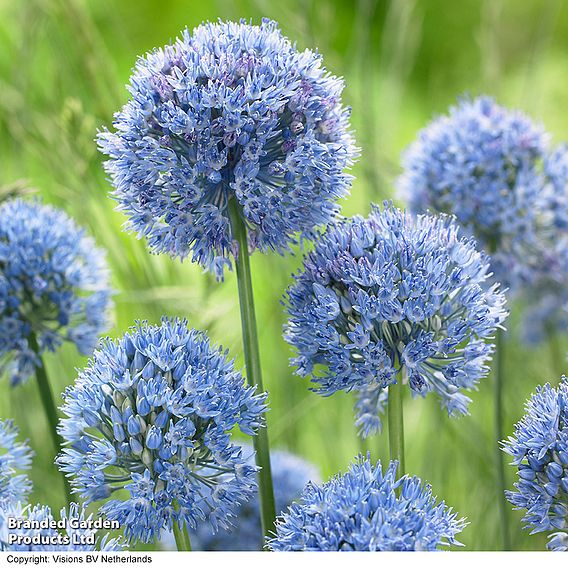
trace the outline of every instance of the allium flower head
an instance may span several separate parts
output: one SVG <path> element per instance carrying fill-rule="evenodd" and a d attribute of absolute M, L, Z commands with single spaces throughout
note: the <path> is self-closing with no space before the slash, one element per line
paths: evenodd
<path fill-rule="evenodd" d="M 403 157 L 404 172 L 399 181 L 400 194 L 408 203 L 411 211 L 421 213 L 429 211 L 455 214 L 461 226 L 471 233 L 491 255 L 493 271 L 500 282 L 513 289 L 520 285 L 527 276 L 526 257 L 537 231 L 542 206 L 541 195 L 544 182 L 542 168 L 548 140 L 543 128 L 518 111 L 512 111 L 502 107 L 489 97 L 480 97 L 473 100 L 464 99 L 445 116 L 437 118 L 422 131 Z"/>
<path fill-rule="evenodd" d="M 287 512 L 276 519 L 276 536 L 267 543 L 272 551 L 428 551 L 452 544 L 461 544 L 454 538 L 466 525 L 444 502 L 437 503 L 429 485 L 423 486 L 419 478 L 406 476 L 396 479 L 397 462 L 391 462 L 384 473 L 380 461 L 375 465 L 360 456 L 345 474 L 336 476 L 321 486 L 309 483 L 303 492 L 300 501 L 290 506 Z"/>
<path fill-rule="evenodd" d="M 264 20 L 260 25 L 226 22 L 200 24 L 191 34 L 187 29 L 174 44 L 153 51 L 138 60 L 129 84 L 131 98 L 114 119 L 115 132 L 102 131 L 98 138 L 100 150 L 110 158 L 105 167 L 115 188 L 114 196 L 129 219 L 128 228 L 147 238 L 151 250 L 183 258 L 191 253 L 192 259 L 222 276 L 224 265 L 230 265 L 230 254 L 236 254 L 228 216 L 228 201 L 235 199 L 249 231 L 249 248 L 286 250 L 298 234 L 309 234 L 318 226 L 327 223 L 337 212 L 336 200 L 346 194 L 351 178 L 343 172 L 357 154 L 349 128 L 349 110 L 341 104 L 342 81 L 326 71 L 318 54 L 308 50 L 300 52 L 281 33 L 275 22 Z"/>
<path fill-rule="evenodd" d="M 39 202 L 17 199 L 0 204 L 0 372 L 7 371 L 13 384 L 21 383 L 33 373 L 37 359 L 30 343 L 31 334 L 35 335 L 41 350 L 55 350 L 64 340 L 74 343 L 82 354 L 91 354 L 100 333 L 105 330 L 108 323 L 107 309 L 110 303 L 109 274 L 103 253 L 87 235 L 64 212 Z"/>
<path fill-rule="evenodd" d="M 20 501 L 25 501 L 31 490 L 31 483 L 27 475 L 21 472 L 30 468 L 31 464 L 32 453 L 27 443 L 17 441 L 18 431 L 11 420 L 4 421 L 0 420 L 0 509 L 5 507 L 12 503 Z"/>
<path fill-rule="evenodd" d="M 214 529 L 228 527 L 237 507 L 254 494 L 256 468 L 248 463 L 239 446 L 232 444 L 230 433 L 237 424 L 244 433 L 252 436 L 261 423 L 266 396 L 245 385 L 243 378 L 221 349 L 213 347 L 204 334 L 188 328 L 186 320 L 163 320 L 160 325 L 139 324 L 118 341 L 107 340 L 65 394 L 64 415 L 60 431 L 68 445 L 58 459 L 61 469 L 71 475 L 73 488 L 88 502 L 110 497 L 115 491 L 126 489 L 129 495 L 126 499 L 117 496 L 103 505 L 100 510 L 110 519 L 119 521 L 131 540 L 152 541 L 164 529 L 172 530 L 174 522 L 194 529 L 200 521 L 208 520 Z"/>
<path fill-rule="evenodd" d="M 69 511 L 62 509 L 59 516 L 65 527 L 59 528 L 50 508 L 43 505 L 23 506 L 19 503 L 15 503 L 4 509 L 0 509 L 0 550 L 12 552 L 71 551 L 121 551 L 125 546 L 118 538 L 109 538 L 107 533 L 101 538 L 94 527 L 95 517 L 87 514 L 85 508 L 75 503 L 71 504 Z M 8 519 L 14 519 L 22 522 L 18 528 L 8 528 Z"/>
<path fill-rule="evenodd" d="M 549 384 L 538 387 L 526 404 L 525 416 L 516 424 L 514 436 L 503 442 L 503 450 L 513 457 L 513 464 L 517 466 L 519 479 L 515 484 L 516 491 L 507 491 L 506 496 L 516 509 L 527 509 L 523 519 L 532 530 L 531 534 L 536 532 L 555 531 L 568 528 L 568 380 L 564 376 L 557 389 Z M 556 533 L 551 543 L 560 543 L 562 539 Z"/>
<path fill-rule="evenodd" d="M 247 550 L 252 551 L 261 549 L 263 544 L 258 493 L 255 493 L 254 497 L 239 509 L 235 527 L 229 531 L 222 530 L 213 535 L 208 525 L 200 524 L 196 532 L 191 535 L 192 549 L 215 551 Z M 297 456 L 285 451 L 271 451 L 271 466 L 274 488 L 276 511 L 281 513 L 294 501 L 299 498 L 304 488 L 309 481 L 318 482 L 320 478 L 319 474 L 314 465 Z M 251 446 L 243 446 L 243 452 L 248 458 L 248 463 L 254 466 L 254 454 Z"/>
<path fill-rule="evenodd" d="M 476 249 L 474 240 L 458 236 L 458 229 L 450 217 L 421 215 L 414 218 L 386 204 L 382 211 L 375 206 L 367 219 L 357 216 L 330 227 L 307 256 L 303 268 L 288 291 L 287 305 L 289 318 L 284 337 L 297 349 L 297 356 L 293 361 L 301 376 L 311 375 L 317 392 L 327 396 L 341 390 L 359 390 L 360 399 L 356 409 L 364 436 L 380 427 L 377 414 L 384 401 L 383 389 L 404 378 L 401 369 L 406 369 L 409 387 L 414 393 L 423 395 L 432 390 L 438 394 L 449 413 L 466 413 L 469 400 L 461 390 L 473 388 L 487 372 L 486 363 L 493 347 L 485 342 L 505 318 L 504 297 L 496 285 L 487 285 L 488 259 Z"/>

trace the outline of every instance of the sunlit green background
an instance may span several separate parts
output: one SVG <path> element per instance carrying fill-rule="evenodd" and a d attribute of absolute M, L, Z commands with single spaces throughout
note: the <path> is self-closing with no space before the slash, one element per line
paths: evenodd
<path fill-rule="evenodd" d="M 205 20 L 270 17 L 279 21 L 285 33 L 301 47 L 319 48 L 329 69 L 346 79 L 345 99 L 353 108 L 353 126 L 363 155 L 353 171 L 356 179 L 343 211 L 367 213 L 370 202 L 392 197 L 401 151 L 432 116 L 445 110 L 461 93 L 491 93 L 504 104 L 518 106 L 545 123 L 557 141 L 568 138 L 568 79 L 568 8 L 565 1 L 543 0 L 425 0 L 312 0 L 185 1 L 151 0 L 0 0 L 0 185 L 24 178 L 46 201 L 60 206 L 90 230 L 100 245 L 108 250 L 116 296 L 115 324 L 110 335 L 120 335 L 136 318 L 157 322 L 162 314 L 187 316 L 193 326 L 205 329 L 243 364 L 235 278 L 231 273 L 223 284 L 216 284 L 196 266 L 149 254 L 142 242 L 120 230 L 124 218 L 114 210 L 93 138 L 98 127 L 111 123 L 112 115 L 127 99 L 125 85 L 136 56 L 175 37 L 186 26 L 192 27 Z M 358 452 L 369 449 L 375 458 L 386 458 L 386 435 L 373 438 L 362 446 L 353 428 L 351 395 L 316 396 L 288 365 L 290 350 L 280 335 L 285 318 L 279 301 L 300 258 L 254 254 L 253 265 L 265 382 L 270 394 L 269 432 L 274 447 L 288 448 L 320 465 L 323 477 L 344 469 Z M 406 401 L 407 470 L 429 481 L 437 494 L 470 520 L 461 538 L 469 551 L 500 547 L 492 427 L 492 385 L 489 377 L 473 397 L 472 416 L 451 420 L 441 412 L 434 397 Z M 59 479 L 50 464 L 50 445 L 34 382 L 12 390 L 4 379 L 0 385 L 0 417 L 14 417 L 37 451 L 32 476 L 36 488 L 32 499 L 58 507 L 63 504 Z M 518 344 L 515 316 L 509 321 L 510 335 L 507 356 L 506 414 L 507 434 L 523 411 L 522 403 L 538 383 L 558 379 L 561 363 L 551 360 L 551 345 L 533 349 Z M 75 379 L 76 370 L 86 363 L 72 347 L 45 358 L 54 388 L 59 393 Z M 515 549 L 544 549 L 545 538 L 521 531 L 520 512 L 510 513 Z M 556 338 L 559 352 L 566 353 L 566 338 Z M 514 479 L 513 468 L 508 468 L 509 486 Z"/>

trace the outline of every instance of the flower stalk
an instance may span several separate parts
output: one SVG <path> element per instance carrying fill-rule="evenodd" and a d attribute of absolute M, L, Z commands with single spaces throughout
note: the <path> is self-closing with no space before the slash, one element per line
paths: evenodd
<path fill-rule="evenodd" d="M 189 534 L 186 526 L 182 528 L 178 522 L 174 520 L 173 525 L 173 532 L 176 544 L 177 551 L 192 551 L 191 542 Z M 178 503 L 174 503 L 174 508 L 178 511 L 180 507 Z"/>
<path fill-rule="evenodd" d="M 502 534 L 503 550 L 511 550 L 510 536 L 508 522 L 508 506 L 505 496 L 506 485 L 505 476 L 505 467 L 499 442 L 504 439 L 503 432 L 503 401 L 504 373 L 505 367 L 504 363 L 505 349 L 504 332 L 501 328 L 496 331 L 496 346 L 494 368 L 494 411 L 495 445 L 497 473 L 498 500 L 499 506 L 500 522 Z"/>
<path fill-rule="evenodd" d="M 251 386 L 255 386 L 258 392 L 263 392 L 259 347 L 248 246 L 247 231 L 240 208 L 235 199 L 231 199 L 229 205 L 230 220 L 233 238 L 238 243 L 238 255 L 235 260 L 237 277 L 243 341 L 247 381 Z M 272 532 L 276 515 L 275 509 L 273 485 L 271 472 L 269 442 L 266 423 L 253 438 L 257 466 L 261 468 L 258 475 L 262 530 L 264 535 L 268 535 Z"/>
<path fill-rule="evenodd" d="M 403 391 L 407 376 L 406 368 L 402 365 L 399 379 L 388 387 L 388 421 L 389 441 L 390 461 L 395 460 L 399 462 L 398 471 L 398 476 L 401 477 L 405 472 L 404 445 L 403 403 Z"/>
<path fill-rule="evenodd" d="M 559 339 L 557 331 L 550 324 L 546 328 L 546 335 L 549 348 L 550 358 L 552 365 L 552 369 L 554 376 L 558 377 L 562 375 L 564 370 L 566 358 L 563 352 Z"/>
<path fill-rule="evenodd" d="M 36 355 L 38 360 L 35 372 L 41 401 L 49 426 L 50 435 L 52 440 L 54 450 L 56 455 L 61 453 L 61 439 L 57 431 L 58 423 L 58 418 L 57 409 L 43 360 L 40 353 L 41 353 L 35 332 L 31 332 L 29 339 L 29 345 Z M 69 483 L 65 475 L 62 473 L 65 497 L 68 505 L 72 504 L 71 489 Z"/>

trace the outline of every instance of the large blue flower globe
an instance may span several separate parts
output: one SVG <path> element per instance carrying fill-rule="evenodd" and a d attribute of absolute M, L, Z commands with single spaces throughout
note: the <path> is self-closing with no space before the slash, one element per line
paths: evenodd
<path fill-rule="evenodd" d="M 114 119 L 115 132 L 102 131 L 98 138 L 100 149 L 109 158 L 106 165 L 120 209 L 128 215 L 128 228 L 147 239 L 151 250 L 183 258 L 191 254 L 192 259 L 222 276 L 224 266 L 231 264 L 230 257 L 237 254 L 229 220 L 229 207 L 231 200 L 248 228 L 249 249 L 285 251 L 298 235 L 308 235 L 337 215 L 337 200 L 347 193 L 351 178 L 344 172 L 357 154 L 349 128 L 349 110 L 340 102 L 344 83 L 324 69 L 320 55 L 309 50 L 300 51 L 281 33 L 275 22 L 265 20 L 259 25 L 229 22 L 205 23 L 191 33 L 187 29 L 175 43 L 149 53 L 138 60 L 129 83 L 130 99 Z"/>
<path fill-rule="evenodd" d="M 297 356 L 292 360 L 301 376 L 310 376 L 320 394 L 329 395 L 341 390 L 358 392 L 359 399 L 356 405 L 357 422 L 365 436 L 380 428 L 379 414 L 385 402 L 389 385 L 402 381 L 416 394 L 437 393 L 450 414 L 465 414 L 470 400 L 463 391 L 473 388 L 488 371 L 487 364 L 492 351 L 491 337 L 505 318 L 504 297 L 496 284 L 488 284 L 489 262 L 472 239 L 461 237 L 457 226 L 451 218 L 422 215 L 414 217 L 386 204 L 383 209 L 373 208 L 368 218 L 356 217 L 331 225 L 308 255 L 287 294 L 288 321 L 284 337 L 296 350 Z"/>
<path fill-rule="evenodd" d="M 268 547 L 274 551 L 428 551 L 452 544 L 459 544 L 455 537 L 465 527 L 465 522 L 443 502 L 437 502 L 429 485 L 423 485 L 419 478 L 406 476 L 396 478 L 397 462 L 391 462 L 384 473 L 380 461 L 375 465 L 360 456 L 345 474 L 339 474 L 323 485 L 308 484 L 298 502 L 293 504 L 277 519 L 275 537 L 268 541 Z"/>
<path fill-rule="evenodd" d="M 422 130 L 403 156 L 403 173 L 398 182 L 400 193 L 413 213 L 438 212 L 455 215 L 459 224 L 472 235 L 491 256 L 492 268 L 497 280 L 514 292 L 527 284 L 532 278 L 531 263 L 537 256 L 535 246 L 548 205 L 543 197 L 546 181 L 543 171 L 543 163 L 548 150 L 548 136 L 542 127 L 520 112 L 502 107 L 489 97 L 482 96 L 474 99 L 463 99 L 445 115 L 438 117 Z"/>
<path fill-rule="evenodd" d="M 211 345 L 206 335 L 188 327 L 186 321 L 164 319 L 160 325 L 139 324 L 117 341 L 106 340 L 72 386 L 66 391 L 60 433 L 67 443 L 57 461 L 61 469 L 70 476 L 73 489 L 89 502 L 110 498 L 99 510 L 109 519 L 119 521 L 131 541 L 154 541 L 164 529 L 172 530 L 174 522 L 182 529 L 195 529 L 200 522 L 208 522 L 213 530 L 229 527 L 238 507 L 252 496 L 256 488 L 255 474 L 258 469 L 243 456 L 241 447 L 231 442 L 231 433 L 237 425 L 244 434 L 253 435 L 262 423 L 266 394 L 245 385 L 244 379 L 221 349 Z"/>

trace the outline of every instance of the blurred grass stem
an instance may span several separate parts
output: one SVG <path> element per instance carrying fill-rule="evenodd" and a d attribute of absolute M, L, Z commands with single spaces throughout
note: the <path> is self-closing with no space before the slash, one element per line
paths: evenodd
<path fill-rule="evenodd" d="M 568 373 L 566 369 L 567 365 L 566 363 L 567 357 L 563 351 L 562 346 L 559 340 L 558 333 L 552 326 L 547 326 L 546 333 L 547 340 L 550 352 L 550 356 L 552 364 L 552 370 L 554 374 L 554 380 L 558 381 L 563 374 Z"/>

